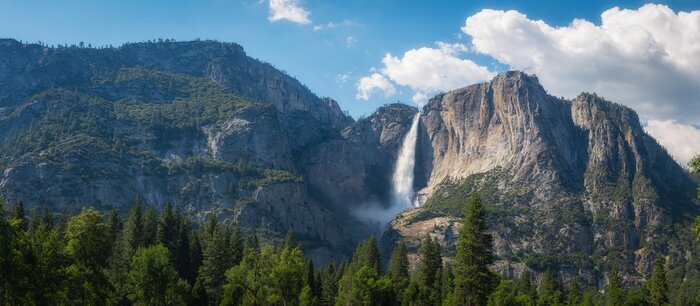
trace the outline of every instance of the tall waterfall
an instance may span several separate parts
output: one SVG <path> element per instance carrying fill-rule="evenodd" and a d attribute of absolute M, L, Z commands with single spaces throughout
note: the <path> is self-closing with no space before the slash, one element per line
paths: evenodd
<path fill-rule="evenodd" d="M 420 112 L 414 116 L 412 124 L 402 143 L 396 163 L 392 179 L 392 184 L 391 205 L 390 210 L 397 213 L 401 211 L 412 207 L 415 194 L 413 189 L 414 177 L 415 157 L 419 120 L 420 122 Z"/>
<path fill-rule="evenodd" d="M 402 143 L 392 178 L 391 199 L 388 207 L 382 207 L 377 203 L 371 203 L 354 212 L 355 215 L 369 224 L 377 227 L 378 233 L 381 236 L 384 231 L 388 229 L 389 223 L 401 212 L 413 206 L 413 199 L 415 195 L 413 188 L 414 177 L 415 155 L 420 114 L 419 112 L 413 119 L 412 124 Z"/>

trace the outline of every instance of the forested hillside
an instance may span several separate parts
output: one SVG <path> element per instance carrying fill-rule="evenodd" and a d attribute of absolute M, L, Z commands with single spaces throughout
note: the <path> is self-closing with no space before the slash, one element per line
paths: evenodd
<path fill-rule="evenodd" d="M 563 283 L 557 276 L 559 271 L 551 269 L 537 277 L 526 271 L 513 280 L 493 272 L 493 238 L 488 229 L 488 210 L 480 197 L 474 195 L 463 205 L 464 225 L 459 231 L 454 260 L 446 261 L 438 239 L 427 235 L 422 238 L 417 266 L 410 267 L 406 243 L 402 240 L 394 247 L 388 262 L 384 264 L 374 235 L 358 246 L 350 262 L 317 267 L 297 243 L 291 230 L 283 241 L 261 241 L 254 232 L 247 232 L 238 227 L 220 223 L 213 217 L 202 224 L 192 223 L 191 216 L 168 204 L 160 214 L 137 197 L 125 219 L 115 211 L 101 212 L 87 207 L 76 215 L 55 215 L 47 210 L 39 212 L 35 209 L 28 215 L 21 203 L 11 204 L 9 215 L 4 199 L 0 201 L 0 305 L 134 304 L 139 305 L 665 305 L 672 302 L 678 305 L 699 304 L 697 260 L 700 244 L 697 240 L 687 268 L 694 272 L 681 280 L 674 271 L 666 272 L 666 258 L 658 256 L 646 282 L 632 288 L 624 286 L 616 267 L 612 267 L 603 290 L 585 285 L 577 277 Z"/>

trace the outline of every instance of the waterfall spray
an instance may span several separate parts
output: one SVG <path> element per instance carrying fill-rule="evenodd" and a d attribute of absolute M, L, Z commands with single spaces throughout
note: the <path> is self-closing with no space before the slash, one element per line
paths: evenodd
<path fill-rule="evenodd" d="M 420 113 L 416 113 L 409 131 L 404 138 L 395 167 L 392 180 L 392 184 L 391 205 L 390 210 L 398 212 L 412 207 L 413 199 L 415 194 L 413 189 L 416 145 L 417 139 L 417 131 L 420 119 Z"/>

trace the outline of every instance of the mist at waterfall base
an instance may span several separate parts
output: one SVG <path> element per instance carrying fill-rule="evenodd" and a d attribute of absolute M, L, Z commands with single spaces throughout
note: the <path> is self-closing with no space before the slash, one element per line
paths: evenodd
<path fill-rule="evenodd" d="M 420 123 L 420 112 L 414 116 L 410 129 L 403 139 L 392 177 L 390 204 L 387 208 L 379 203 L 370 203 L 362 206 L 352 213 L 357 217 L 369 225 L 376 227 L 378 233 L 380 234 L 387 230 L 390 222 L 400 213 L 405 210 L 417 206 L 414 204 L 415 192 L 413 186 L 414 180 L 415 156 L 419 121 Z"/>

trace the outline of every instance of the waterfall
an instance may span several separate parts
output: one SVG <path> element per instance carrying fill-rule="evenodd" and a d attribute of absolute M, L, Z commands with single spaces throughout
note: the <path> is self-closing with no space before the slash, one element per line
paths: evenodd
<path fill-rule="evenodd" d="M 382 207 L 377 203 L 371 203 L 354 212 L 356 216 L 365 221 L 370 225 L 377 227 L 379 237 L 387 229 L 389 224 L 398 214 L 407 209 L 413 207 L 413 199 L 415 195 L 413 188 L 414 176 L 415 156 L 420 112 L 414 116 L 411 127 L 403 140 L 395 166 L 392 178 L 390 206 L 386 207 Z"/>
<path fill-rule="evenodd" d="M 415 195 L 413 188 L 415 160 L 415 155 L 419 121 L 420 121 L 420 112 L 414 116 L 412 124 L 402 143 L 396 163 L 392 179 L 391 205 L 390 210 L 398 213 L 413 206 L 413 199 Z"/>

